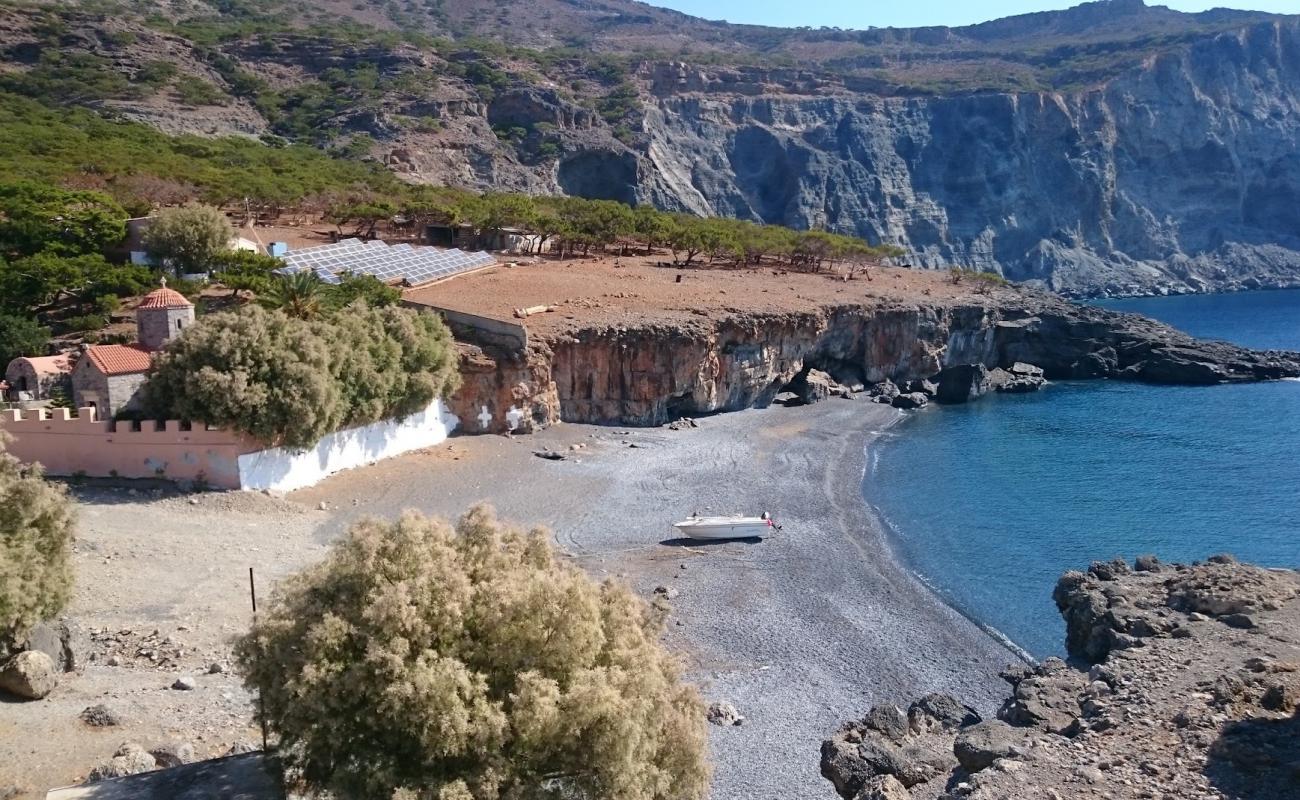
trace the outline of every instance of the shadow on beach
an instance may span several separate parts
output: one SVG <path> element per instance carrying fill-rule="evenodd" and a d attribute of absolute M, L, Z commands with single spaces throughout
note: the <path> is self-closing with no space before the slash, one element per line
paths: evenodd
<path fill-rule="evenodd" d="M 746 537 L 726 539 L 695 539 L 683 537 L 662 540 L 658 544 L 670 547 L 708 547 L 733 543 L 756 544 L 763 542 L 763 537 Z"/>

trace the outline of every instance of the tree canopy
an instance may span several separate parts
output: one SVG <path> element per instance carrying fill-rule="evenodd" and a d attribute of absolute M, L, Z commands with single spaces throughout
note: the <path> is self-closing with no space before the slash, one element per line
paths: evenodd
<path fill-rule="evenodd" d="M 158 264 L 173 267 L 178 274 L 205 272 L 217 265 L 217 256 L 228 249 L 233 232 L 225 214 L 219 209 L 209 206 L 188 206 L 161 210 L 151 221 L 144 235 L 144 243 L 150 255 Z"/>
<path fill-rule="evenodd" d="M 574 565 L 555 556 L 545 530 L 526 532 L 499 523 L 490 508 L 476 507 L 454 526 L 410 512 L 394 523 L 372 520 L 357 523 L 321 563 L 289 579 L 235 650 L 248 687 L 261 693 L 265 721 L 277 737 L 292 778 L 341 800 L 406 797 L 445 800 L 565 799 L 570 800 L 698 800 L 706 795 L 709 780 L 704 710 L 695 689 L 681 682 L 679 665 L 659 641 L 661 618 L 623 586 L 608 581 L 598 585 Z"/>
<path fill-rule="evenodd" d="M 0 182 L 0 255 L 10 258 L 28 256 L 42 252 L 58 255 L 76 255 L 101 252 L 124 238 L 127 213 L 117 202 L 107 195 L 92 191 L 70 190 L 31 181 Z"/>

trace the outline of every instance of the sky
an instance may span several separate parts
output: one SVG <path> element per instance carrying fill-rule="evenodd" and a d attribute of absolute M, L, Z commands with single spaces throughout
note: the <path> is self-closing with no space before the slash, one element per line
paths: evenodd
<path fill-rule="evenodd" d="M 965 25 L 1018 14 L 1065 8 L 1079 4 L 1079 0 L 927 0 L 741 0 L 647 0 L 650 4 L 674 9 L 709 19 L 790 27 L 806 26 L 819 27 L 824 26 L 861 29 L 869 27 L 911 27 L 933 25 Z M 1216 7 L 1229 7 L 1290 14 L 1300 13 L 1300 0 L 1147 0 L 1147 5 L 1163 5 L 1183 11 L 1201 11 Z"/>

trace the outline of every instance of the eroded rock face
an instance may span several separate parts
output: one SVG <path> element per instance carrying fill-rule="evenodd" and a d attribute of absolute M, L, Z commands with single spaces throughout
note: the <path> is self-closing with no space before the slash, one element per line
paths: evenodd
<path fill-rule="evenodd" d="M 995 800 L 1092 796 L 1131 800 L 1142 798 L 1240 798 L 1280 800 L 1300 795 L 1300 573 L 1241 565 L 1230 557 L 1219 556 L 1198 565 L 1166 565 L 1146 556 L 1132 568 L 1122 561 L 1094 563 L 1087 571 L 1065 574 L 1054 593 L 1070 630 L 1071 663 L 1049 658 L 1036 667 L 1016 666 L 1003 672 L 1013 691 L 994 720 L 935 725 L 925 739 L 927 751 L 949 748 L 957 762 L 950 771 L 908 785 L 911 798 Z M 853 746 L 870 741 L 870 754 L 898 738 L 890 713 L 879 707 L 823 744 L 822 770 L 846 799 L 881 774 L 894 774 Z M 1235 627 L 1230 620 L 1237 615 L 1251 616 L 1253 628 Z"/>
<path fill-rule="evenodd" d="M 1256 352 L 1222 342 L 1202 342 L 1150 319 L 1069 303 L 1044 292 L 1009 291 L 983 302 L 960 301 L 910 305 L 890 303 L 832 306 L 813 312 L 751 314 L 728 312 L 684 326 L 648 323 L 634 327 L 585 328 L 530 343 L 527 351 L 513 353 L 465 345 L 461 363 L 464 386 L 450 402 L 465 432 L 504 432 L 507 423 L 501 409 L 517 408 L 523 418 L 519 431 L 559 421 L 630 425 L 660 425 L 679 418 L 767 405 L 796 380 L 806 401 L 850 392 L 838 379 L 873 387 L 868 392 L 880 402 L 892 402 L 900 393 L 962 403 L 1000 386 L 1012 392 L 1037 388 L 1046 379 L 1100 378 L 1193 384 L 1273 379 L 1300 374 L 1300 353 Z M 477 418 L 484 406 L 496 413 L 485 427 Z M 920 407 L 921 397 L 908 397 L 899 407 Z"/>

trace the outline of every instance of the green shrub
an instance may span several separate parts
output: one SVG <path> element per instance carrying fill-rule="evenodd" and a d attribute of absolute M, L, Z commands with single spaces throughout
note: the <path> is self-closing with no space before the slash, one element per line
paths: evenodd
<path fill-rule="evenodd" d="M 342 427 L 406 416 L 453 390 L 457 384 L 455 351 L 448 331 L 437 316 L 399 308 L 372 309 L 360 303 L 322 320 L 309 321 L 254 306 L 204 317 L 156 358 L 145 388 L 146 401 L 152 416 L 195 420 L 243 431 L 266 443 L 301 449 L 312 447 L 323 436 Z"/>
<path fill-rule="evenodd" d="M 177 80 L 174 87 L 181 102 L 192 106 L 223 106 L 228 104 L 229 98 L 214 85 L 197 77 L 188 76 Z"/>
<path fill-rule="evenodd" d="M 73 510 L 64 490 L 44 480 L 39 466 L 25 467 L 4 451 L 5 435 L 0 431 L 0 506 L 5 510 L 0 516 L 0 652 L 8 649 L 7 643 L 19 642 L 32 625 L 59 614 L 69 599 L 73 581 L 70 560 L 75 521 Z"/>
<path fill-rule="evenodd" d="M 101 314 L 88 314 L 65 317 L 62 321 L 62 324 L 65 329 L 72 332 L 95 331 L 104 327 L 108 324 L 107 318 Z"/>
<path fill-rule="evenodd" d="M 478 506 L 455 526 L 410 512 L 394 523 L 370 520 L 357 523 L 321 563 L 287 580 L 248 634 L 236 643 L 236 657 L 249 688 L 261 694 L 265 721 L 276 736 L 291 779 L 338 799 L 409 797 L 450 799 L 569 798 L 576 800 L 698 800 L 707 794 L 709 776 L 704 710 L 695 689 L 681 682 L 679 665 L 660 643 L 661 617 L 618 583 L 597 584 L 577 567 L 556 557 L 543 530 L 524 532 L 498 523 L 490 509 Z"/>

